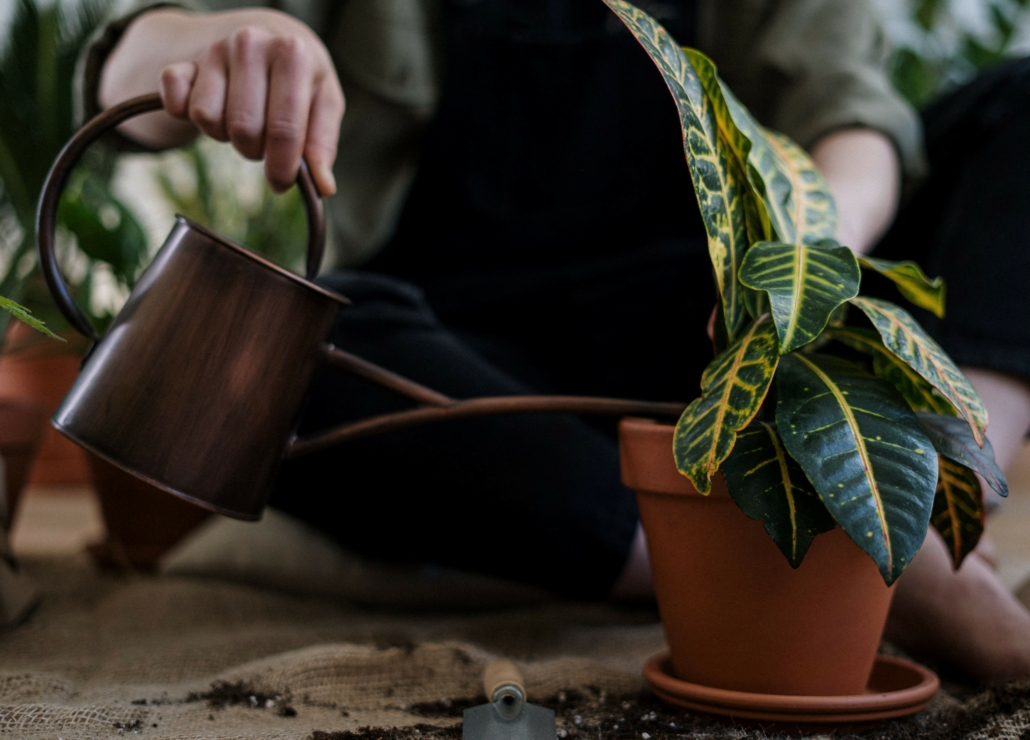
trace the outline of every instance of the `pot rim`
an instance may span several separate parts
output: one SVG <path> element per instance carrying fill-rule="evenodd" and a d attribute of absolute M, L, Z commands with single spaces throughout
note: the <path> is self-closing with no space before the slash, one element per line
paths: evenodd
<path fill-rule="evenodd" d="M 620 468 L 622 483 L 640 495 L 686 496 L 709 500 L 731 498 L 720 470 L 712 478 L 712 485 L 708 494 L 699 493 L 689 479 L 676 468 L 672 448 L 675 425 L 648 418 L 636 417 L 625 417 L 619 423 Z"/>

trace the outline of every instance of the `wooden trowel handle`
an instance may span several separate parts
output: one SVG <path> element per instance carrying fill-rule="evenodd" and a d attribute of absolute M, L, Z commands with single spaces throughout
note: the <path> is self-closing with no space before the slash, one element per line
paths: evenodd
<path fill-rule="evenodd" d="M 517 666 L 510 660 L 505 658 L 497 658 L 488 663 L 483 673 L 483 684 L 486 697 L 490 701 L 494 701 L 494 692 L 503 685 L 514 685 L 522 694 L 524 700 L 527 696 L 524 686 L 524 681 L 521 673 Z"/>

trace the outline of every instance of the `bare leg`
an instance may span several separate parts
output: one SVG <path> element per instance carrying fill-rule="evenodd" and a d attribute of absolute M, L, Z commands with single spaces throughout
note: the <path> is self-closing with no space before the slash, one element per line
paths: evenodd
<path fill-rule="evenodd" d="M 1002 584 L 991 567 L 975 554 L 969 555 L 957 573 L 953 572 L 949 555 L 943 542 L 935 530 L 931 530 L 922 548 L 898 581 L 885 636 L 890 641 L 914 655 L 934 658 L 948 663 L 984 680 L 1000 680 L 1030 676 L 1030 614 Z"/>
<path fill-rule="evenodd" d="M 611 597 L 615 599 L 638 601 L 652 598 L 654 594 L 653 584 L 651 578 L 649 558 L 645 534 L 642 527 L 639 523 L 631 548 L 627 563 L 612 589 Z"/>
<path fill-rule="evenodd" d="M 995 680 L 1030 676 L 1030 612 L 1006 589 L 988 563 L 975 553 L 967 558 L 958 572 L 954 572 L 944 544 L 935 531 L 931 530 L 922 549 L 898 581 L 885 636 L 900 647 L 913 653 L 943 660 L 981 679 Z M 990 418 L 989 434 L 999 464 L 1003 469 L 1012 461 L 1030 425 L 1030 385 L 1019 379 L 985 370 L 964 369 L 985 402 Z"/>

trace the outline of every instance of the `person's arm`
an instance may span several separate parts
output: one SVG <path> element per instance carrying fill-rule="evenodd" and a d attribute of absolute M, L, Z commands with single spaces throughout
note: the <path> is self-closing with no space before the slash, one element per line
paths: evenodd
<path fill-rule="evenodd" d="M 850 128 L 836 131 L 822 137 L 811 147 L 811 156 L 825 178 L 836 202 L 838 213 L 837 240 L 860 255 L 870 251 L 890 225 L 896 213 L 901 189 L 901 167 L 895 146 L 887 136 L 872 129 Z"/>
<path fill-rule="evenodd" d="M 207 14 L 195 14 L 163 7 L 140 15 L 127 29 L 105 63 L 100 77 L 99 102 L 105 108 L 137 95 L 160 91 L 166 112 L 142 116 L 122 126 L 123 133 L 155 148 L 184 144 L 199 130 L 221 141 L 230 141 L 247 158 L 265 160 L 265 173 L 274 190 L 284 190 L 294 183 L 301 155 L 307 159 L 320 192 L 327 196 L 336 191 L 332 170 L 344 108 L 344 96 L 328 51 L 314 32 L 296 19 L 274 10 L 246 9 Z"/>

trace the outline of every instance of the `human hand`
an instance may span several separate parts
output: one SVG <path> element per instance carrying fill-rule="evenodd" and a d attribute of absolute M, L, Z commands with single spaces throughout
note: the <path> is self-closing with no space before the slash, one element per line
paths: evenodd
<path fill-rule="evenodd" d="M 245 157 L 265 160 L 265 173 L 272 188 L 282 192 L 295 182 L 301 156 L 306 159 L 321 195 L 331 195 L 336 189 L 332 169 L 346 101 L 328 51 L 311 28 L 286 14 L 269 9 L 245 9 L 207 14 L 188 13 L 176 8 L 164 8 L 144 13 L 130 25 L 103 68 L 98 98 L 104 107 L 153 90 L 158 83 L 167 116 L 160 114 L 140 117 L 126 125 L 126 133 L 154 147 L 176 146 L 185 142 L 197 129 L 220 141 L 230 141 Z"/>
<path fill-rule="evenodd" d="M 229 141 L 247 158 L 265 160 L 265 175 L 274 190 L 282 192 L 295 182 L 301 156 L 306 158 L 319 191 L 325 196 L 336 191 L 332 170 L 344 108 L 344 97 L 329 54 L 317 36 L 308 27 L 285 16 L 273 27 L 246 24 L 211 44 L 195 60 L 168 65 L 161 73 L 160 90 L 166 111 L 174 117 L 188 119 L 204 133 L 221 141 Z"/>

